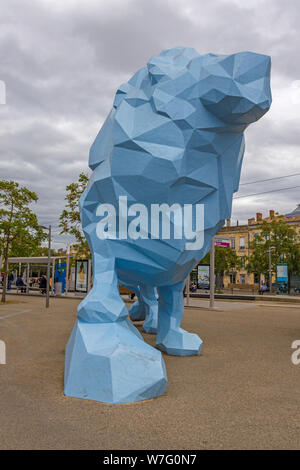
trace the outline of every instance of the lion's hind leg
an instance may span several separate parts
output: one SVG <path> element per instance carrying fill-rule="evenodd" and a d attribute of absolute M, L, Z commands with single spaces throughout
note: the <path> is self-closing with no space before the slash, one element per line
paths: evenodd
<path fill-rule="evenodd" d="M 140 284 L 138 288 L 137 294 L 138 300 L 133 304 L 129 310 L 129 315 L 132 321 L 136 321 L 145 320 L 143 324 L 143 328 L 146 333 L 151 334 L 157 334 L 158 316 L 158 301 L 157 290 L 155 287 L 142 284 Z"/>
<path fill-rule="evenodd" d="M 156 340 L 157 347 L 164 352 L 171 355 L 185 356 L 201 354 L 202 341 L 197 334 L 189 333 L 180 327 L 184 311 L 184 301 L 182 292 L 183 290 L 184 282 L 179 283 L 174 285 L 161 287 L 158 290 L 159 298 L 158 317 L 158 332 Z"/>

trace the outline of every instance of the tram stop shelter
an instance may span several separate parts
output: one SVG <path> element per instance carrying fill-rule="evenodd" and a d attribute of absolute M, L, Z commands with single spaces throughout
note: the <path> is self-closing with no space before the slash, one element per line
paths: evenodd
<path fill-rule="evenodd" d="M 13 264 L 18 266 L 18 275 L 22 275 L 24 272 L 24 281 L 26 282 L 27 286 L 26 292 L 29 293 L 29 289 L 32 289 L 29 284 L 29 281 L 32 276 L 33 271 L 37 274 L 39 278 L 41 274 L 41 271 L 45 271 L 45 267 L 47 270 L 48 259 L 47 255 L 44 257 L 8 257 L 8 266 Z M 52 280 L 54 280 L 55 272 L 55 266 L 56 262 L 67 257 L 65 256 L 51 256 L 50 259 L 50 272 L 52 272 Z M 54 294 L 54 282 L 52 282 L 51 289 L 51 293 Z"/>

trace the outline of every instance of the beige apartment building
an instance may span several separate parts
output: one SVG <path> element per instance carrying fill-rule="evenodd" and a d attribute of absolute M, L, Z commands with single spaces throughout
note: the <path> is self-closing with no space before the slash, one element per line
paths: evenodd
<path fill-rule="evenodd" d="M 226 224 L 217 235 L 224 237 L 229 238 L 231 248 L 234 249 L 242 261 L 242 268 L 238 271 L 232 273 L 228 275 L 224 275 L 224 287 L 228 287 L 232 284 L 239 284 L 248 285 L 252 287 L 257 287 L 259 282 L 258 276 L 253 273 L 247 273 L 243 259 L 246 256 L 250 256 L 250 243 L 259 232 L 260 228 L 260 222 L 263 220 L 270 221 L 275 215 L 274 210 L 270 210 L 268 215 L 263 218 L 263 213 L 257 213 L 255 217 L 248 219 L 248 223 L 244 225 L 231 225 L 230 220 L 226 220 Z M 288 214 L 284 215 L 283 221 L 296 227 L 299 234 L 300 234 L 300 205 L 299 203 L 295 210 Z M 275 281 L 275 273 L 274 275 L 273 282 Z"/>

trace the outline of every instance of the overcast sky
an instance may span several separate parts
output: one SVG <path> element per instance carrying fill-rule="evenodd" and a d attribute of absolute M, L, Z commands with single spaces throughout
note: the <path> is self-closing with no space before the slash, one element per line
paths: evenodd
<path fill-rule="evenodd" d="M 300 134 L 299 130 L 300 84 L 299 36 L 300 5 L 298 0 L 252 0 L 248 2 L 236 0 L 22 0 L 0 0 L 0 79 L 6 83 L 7 105 L 0 105 L 0 178 L 16 180 L 38 193 L 39 201 L 35 208 L 41 223 L 57 225 L 58 218 L 64 205 L 65 186 L 76 179 L 79 173 L 87 170 L 89 148 L 111 107 L 115 91 L 121 83 L 126 82 L 137 69 L 145 65 L 151 56 L 157 55 L 164 49 L 179 46 L 194 47 L 200 54 L 209 52 L 225 54 L 246 50 L 267 54 L 272 57 L 272 82 L 273 104 L 268 114 L 246 131 L 246 147 L 241 182 L 248 182 L 268 178 L 300 173 Z M 233 204 L 233 220 L 242 223 L 259 211 L 266 215 L 269 208 L 284 213 L 292 211 L 300 201 L 300 187 L 291 190 L 235 200 Z M 238 195 L 249 194 L 300 185 L 300 175 L 289 178 L 240 187 Z M 55 241 L 64 240 L 55 228 Z"/>

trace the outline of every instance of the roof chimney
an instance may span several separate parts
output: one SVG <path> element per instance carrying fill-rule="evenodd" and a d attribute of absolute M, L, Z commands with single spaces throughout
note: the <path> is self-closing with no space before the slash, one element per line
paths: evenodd
<path fill-rule="evenodd" d="M 256 221 L 261 221 L 262 219 L 262 213 L 256 213 Z"/>
<path fill-rule="evenodd" d="M 230 227 L 230 219 L 226 219 L 226 227 Z"/>
<path fill-rule="evenodd" d="M 249 218 L 248 221 L 248 225 L 250 225 L 254 223 L 255 222 L 255 218 L 253 217 L 251 218 Z"/>
<path fill-rule="evenodd" d="M 270 210 L 269 213 L 270 218 L 274 217 L 274 213 L 275 215 L 274 210 Z"/>

